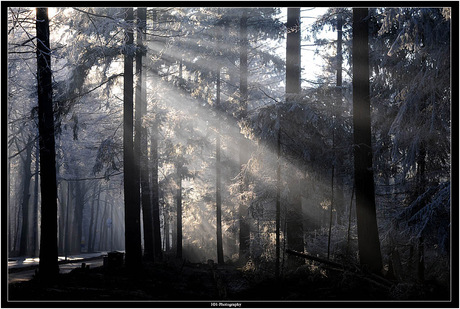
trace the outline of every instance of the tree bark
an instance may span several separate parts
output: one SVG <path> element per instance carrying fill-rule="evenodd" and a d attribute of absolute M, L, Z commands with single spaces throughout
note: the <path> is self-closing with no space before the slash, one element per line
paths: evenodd
<path fill-rule="evenodd" d="M 286 53 L 286 92 L 288 101 L 296 95 L 300 94 L 301 90 L 301 34 L 300 25 L 301 21 L 300 16 L 300 8 L 288 8 L 287 25 L 286 23 L 287 30 Z"/>
<path fill-rule="evenodd" d="M 337 107 L 333 110 L 335 110 L 336 119 L 339 119 L 341 113 L 342 105 L 343 93 L 342 89 L 343 83 L 342 73 L 343 55 L 342 49 L 343 41 L 343 22 L 342 13 L 338 11 L 337 20 L 337 78 L 336 82 L 337 94 Z M 335 196 L 334 200 L 336 201 L 335 204 L 337 223 L 340 224 L 342 223 L 342 218 L 345 214 L 345 203 L 343 186 L 344 180 L 344 174 L 343 170 L 344 162 L 344 158 L 341 156 L 335 157 L 335 161 L 337 164 L 336 173 L 337 173 L 336 177 Z M 335 127 L 334 130 L 335 133 Z"/>
<path fill-rule="evenodd" d="M 161 238 L 160 215 L 159 193 L 158 172 L 158 124 L 156 120 L 151 129 L 151 158 L 150 160 L 152 165 L 151 170 L 151 195 L 152 201 L 153 223 L 154 249 L 155 259 L 162 260 Z M 163 237 L 169 237 L 166 233 Z"/>
<path fill-rule="evenodd" d="M 286 58 L 286 100 L 288 104 L 298 102 L 301 91 L 301 31 L 300 26 L 301 22 L 300 15 L 300 8 L 288 8 L 287 23 Z M 300 196 L 301 192 L 298 181 L 295 177 L 290 176 L 291 198 L 288 205 L 287 218 L 287 242 L 290 249 L 298 251 L 303 251 L 303 238 L 302 213 L 301 200 Z M 304 262 L 293 256 L 288 256 L 288 261 L 290 265 L 296 265 Z M 280 119 L 280 131 L 281 129 L 281 117 Z"/>
<path fill-rule="evenodd" d="M 176 229 L 176 238 L 177 236 L 176 245 L 176 256 L 178 259 L 182 259 L 182 165 L 181 163 L 177 163 L 177 191 L 176 196 L 177 206 Z"/>
<path fill-rule="evenodd" d="M 41 222 L 40 255 L 39 270 L 40 278 L 51 281 L 56 278 L 59 271 L 58 263 L 57 224 L 57 190 L 54 127 L 54 122 L 52 96 L 51 63 L 49 37 L 50 37 L 48 13 L 48 8 L 36 8 L 37 64 L 38 104 L 38 112 L 40 148 L 40 160 L 41 194 L 42 199 L 41 208 Z"/>
<path fill-rule="evenodd" d="M 281 214 L 281 130 L 279 122 L 280 122 L 280 112 L 278 108 L 277 122 L 278 120 L 277 139 L 277 158 L 276 177 L 277 181 L 276 182 L 276 188 L 275 223 L 276 234 L 275 235 L 275 276 L 278 278 L 280 275 L 280 236 Z"/>
<path fill-rule="evenodd" d="M 368 9 L 353 9 L 353 113 L 354 152 L 354 171 L 358 233 L 358 241 L 360 264 L 367 267 L 371 271 L 377 273 L 382 270 L 382 262 L 377 224 L 374 186 L 372 156 L 371 135 L 370 100 L 369 61 L 368 30 Z"/>
<path fill-rule="evenodd" d="M 147 151 L 148 144 L 147 135 L 148 131 L 143 121 L 147 111 L 146 92 L 146 75 L 143 67 L 143 63 L 145 55 L 145 48 L 143 42 L 145 38 L 146 24 L 146 8 L 137 8 L 138 23 L 137 40 L 136 63 L 136 74 L 138 77 L 136 88 L 136 131 L 135 144 L 139 144 L 137 147 L 139 152 L 138 154 L 140 162 L 140 172 L 141 202 L 142 208 L 144 235 L 144 258 L 147 260 L 154 260 L 154 255 L 153 219 L 150 187 L 149 182 L 148 156 Z"/>
<path fill-rule="evenodd" d="M 160 119 L 156 118 L 151 127 L 151 143 L 150 147 L 151 155 L 150 162 L 151 160 L 151 171 L 150 175 L 151 191 L 151 196 L 153 219 L 153 226 L 154 248 L 154 255 L 157 260 L 162 260 L 161 232 L 160 221 L 160 198 L 159 194 L 158 171 L 158 166 L 159 162 L 158 157 L 158 150 L 159 128 L 159 120 Z M 152 19 L 154 24 L 158 23 L 157 12 L 154 10 L 152 13 Z M 166 232 L 163 237 L 167 237 Z"/>
<path fill-rule="evenodd" d="M 75 236 L 73 240 L 74 248 L 73 252 L 82 252 L 82 233 L 83 219 L 84 197 L 84 193 L 86 189 L 84 183 L 85 182 L 77 181 L 75 183 L 75 190 L 76 194 L 75 198 L 74 217 L 74 223 L 75 221 L 74 230 Z"/>
<path fill-rule="evenodd" d="M 34 185 L 34 189 L 33 212 L 33 247 L 32 245 L 33 250 L 33 254 L 34 256 L 38 256 L 39 252 L 38 237 L 38 206 L 39 196 L 38 198 L 39 193 L 38 189 L 39 185 L 39 154 L 40 150 L 39 143 L 39 138 L 37 138 L 37 142 L 35 156 L 35 166 Z"/>
<path fill-rule="evenodd" d="M 331 178 L 331 199 L 330 212 L 329 223 L 328 240 L 327 255 L 327 259 L 331 258 L 330 257 L 330 246 L 331 242 L 332 226 L 333 219 L 334 199 L 334 173 L 335 175 L 334 161 L 332 165 Z M 333 142 L 334 140 L 334 132 L 333 134 Z"/>
<path fill-rule="evenodd" d="M 168 207 L 167 204 L 164 204 L 163 210 L 164 226 L 164 249 L 166 252 L 170 250 L 171 247 L 170 242 L 170 221 L 169 210 L 166 208 Z"/>
<path fill-rule="evenodd" d="M 63 182 L 62 182 L 58 184 L 58 195 L 60 195 L 60 198 L 58 198 L 59 219 L 58 222 L 58 254 L 61 255 L 63 254 L 61 253 L 65 253 L 65 229 L 66 221 L 65 223 L 66 203 L 64 202 L 66 199 L 66 191 L 64 188 Z"/>
<path fill-rule="evenodd" d="M 19 256 L 26 256 L 28 253 L 28 247 L 29 225 L 29 211 L 30 191 L 30 187 L 32 174 L 30 169 L 32 161 L 32 157 L 33 141 L 29 138 L 26 148 L 26 157 L 23 161 L 23 181 L 22 204 L 22 221 L 20 243 Z"/>
<path fill-rule="evenodd" d="M 70 202 L 70 197 L 71 193 L 70 186 L 70 182 L 66 180 L 67 186 L 67 195 L 66 202 L 65 221 L 65 225 L 64 246 L 64 253 L 66 261 L 67 259 L 67 255 L 69 254 L 70 244 L 70 226 L 69 222 Z"/>
<path fill-rule="evenodd" d="M 216 101 L 217 115 L 218 119 L 216 127 L 216 222 L 217 256 L 217 260 L 220 265 L 224 263 L 223 253 L 222 232 L 222 226 L 221 215 L 222 211 L 221 190 L 221 141 L 220 132 L 219 117 L 220 109 L 219 111 L 220 103 L 220 68 L 218 68 L 216 79 L 217 88 L 216 95 Z"/>
<path fill-rule="evenodd" d="M 95 229 L 95 225 L 97 225 L 97 214 L 95 219 L 94 214 L 95 210 L 97 213 L 96 202 L 98 203 L 99 201 L 101 189 L 100 183 L 97 190 L 95 184 L 93 194 L 93 199 L 91 203 L 90 218 L 89 228 L 88 241 L 88 252 L 94 252 L 94 239 Z M 96 189 L 97 191 L 97 198 L 96 195 Z M 93 223 L 96 222 L 96 224 Z"/>
<path fill-rule="evenodd" d="M 221 122 L 220 114 L 222 113 L 220 100 L 221 92 L 221 73 L 220 75 L 221 68 L 218 63 L 216 70 L 216 96 L 215 107 L 217 116 L 216 129 L 216 242 L 217 260 L 218 264 L 224 264 L 223 250 L 222 227 L 222 198 L 221 177 L 222 179 L 221 170 L 221 135 L 220 120 Z M 221 50 L 221 46 L 220 46 L 223 34 L 222 25 L 219 24 L 215 26 L 216 40 L 216 49 L 217 58 L 220 54 Z M 220 8 L 218 8 L 218 13 L 220 16 Z"/>
<path fill-rule="evenodd" d="M 106 223 L 107 217 L 107 211 L 108 203 L 109 199 L 106 191 L 104 206 L 103 212 L 102 213 L 100 226 L 101 230 L 99 240 L 99 251 L 107 250 L 106 241 L 107 235 L 106 237 L 107 231 Z"/>
<path fill-rule="evenodd" d="M 335 206 L 337 215 L 339 217 L 339 210 L 335 203 L 335 189 L 334 191 L 335 165 L 337 160 L 335 152 L 335 120 L 337 116 L 336 108 L 341 106 L 342 94 L 341 88 L 342 86 L 342 18 L 339 12 L 337 18 L 337 50 L 336 61 L 337 65 L 336 70 L 336 93 L 337 107 L 335 107 L 334 100 L 332 106 L 332 159 L 331 184 L 331 200 L 330 217 L 329 224 L 328 245 L 327 258 L 329 259 L 330 255 L 331 235 L 332 230 L 333 212 Z M 338 206 L 341 203 L 337 203 Z"/>
<path fill-rule="evenodd" d="M 133 137 L 133 53 L 130 51 L 133 45 L 133 35 L 132 24 L 134 20 L 133 8 L 128 8 L 125 17 L 126 22 L 130 24 L 126 30 L 127 41 L 126 44 L 126 49 L 124 57 L 124 95 L 123 115 L 124 127 L 123 138 L 124 180 L 125 214 L 125 252 L 126 250 L 125 262 L 128 269 L 135 270 L 140 269 L 142 265 L 141 231 L 140 226 L 140 203 L 139 180 L 139 168 L 135 161 Z"/>
<path fill-rule="evenodd" d="M 96 211 L 94 222 L 95 222 L 93 231 L 92 236 L 92 241 L 91 239 L 92 247 L 93 251 L 96 246 L 96 237 L 99 225 L 98 226 L 98 221 L 100 209 L 100 199 L 101 187 L 99 188 L 98 197 L 96 201 L 95 211 Z"/>

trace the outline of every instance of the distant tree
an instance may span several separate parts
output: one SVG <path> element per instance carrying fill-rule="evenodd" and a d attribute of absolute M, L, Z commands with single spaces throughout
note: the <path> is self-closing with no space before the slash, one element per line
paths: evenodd
<path fill-rule="evenodd" d="M 25 256 L 28 252 L 29 221 L 29 212 L 30 190 L 30 186 L 32 174 L 30 169 L 32 161 L 33 140 L 30 137 L 26 146 L 26 152 L 25 159 L 22 160 L 23 168 L 23 181 L 22 188 L 23 186 L 22 199 L 22 222 L 20 243 L 19 256 Z"/>
<path fill-rule="evenodd" d="M 40 277 L 44 280 L 53 280 L 57 275 L 59 271 L 58 263 L 57 228 L 57 191 L 54 125 L 52 94 L 52 85 L 50 35 L 48 13 L 48 8 L 36 8 L 37 66 L 38 104 L 38 116 L 40 147 L 40 174 L 41 196 L 41 223 L 40 254 L 39 271 Z"/>
<path fill-rule="evenodd" d="M 133 56 L 134 52 L 133 43 L 133 34 L 132 25 L 134 21 L 133 7 L 126 9 L 125 21 L 129 24 L 126 30 L 127 41 L 125 43 L 124 61 L 123 120 L 124 124 L 123 139 L 124 182 L 125 206 L 125 239 L 126 261 L 126 266 L 131 269 L 135 270 L 141 268 L 142 264 L 141 232 L 140 227 L 140 203 L 139 180 L 139 170 L 134 161 L 133 124 Z"/>
<path fill-rule="evenodd" d="M 183 163 L 179 161 L 176 164 L 177 178 L 176 183 L 177 187 L 176 198 L 176 240 L 176 258 L 182 259 L 183 255 L 182 254 L 183 250 L 182 245 L 182 241 L 183 237 L 182 232 L 182 175 Z"/>
<path fill-rule="evenodd" d="M 40 150 L 39 143 L 39 139 L 37 138 L 35 149 L 35 167 L 34 184 L 34 188 L 33 211 L 33 231 L 32 252 L 33 256 L 37 256 L 39 253 L 38 228 L 39 230 L 38 219 L 38 204 L 39 188 L 38 190 L 39 183 L 38 178 L 39 180 L 39 154 Z"/>
<path fill-rule="evenodd" d="M 382 261 L 376 214 L 374 183 L 372 159 L 371 130 L 370 105 L 369 53 L 368 36 L 369 31 L 368 27 L 368 9 L 356 8 L 353 11 L 353 105 L 354 161 L 354 173 L 356 196 L 356 206 L 358 233 L 358 241 L 360 264 L 366 267 L 372 272 L 379 273 L 382 269 Z"/>
<path fill-rule="evenodd" d="M 95 227 L 97 224 L 97 215 L 95 221 L 95 211 L 98 212 L 98 206 L 96 209 L 96 202 L 99 203 L 100 196 L 101 190 L 101 185 L 94 184 L 93 187 L 93 195 L 90 208 L 90 220 L 88 230 L 89 230 L 88 235 L 88 239 L 87 243 L 88 247 L 88 252 L 94 252 L 94 243 Z"/>
<path fill-rule="evenodd" d="M 160 225 L 160 197 L 158 177 L 159 165 L 158 151 L 159 125 L 157 121 L 154 121 L 151 130 L 150 156 L 151 168 L 150 177 L 152 206 L 153 224 L 154 246 L 154 254 L 157 259 L 162 259 L 162 247 Z M 169 235 L 165 232 L 164 236 L 169 242 Z M 164 224 L 167 224 L 166 220 Z"/>
<path fill-rule="evenodd" d="M 86 191 L 86 187 L 85 181 L 77 181 L 74 183 L 75 191 L 75 199 L 74 212 L 72 217 L 74 222 L 73 227 L 75 228 L 72 232 L 73 237 L 72 242 L 73 247 L 71 252 L 76 252 L 81 253 L 83 236 L 82 230 L 83 226 L 83 213 L 85 202 L 84 203 L 85 198 L 84 198 Z M 76 169 L 76 177 L 79 178 L 81 173 Z"/>

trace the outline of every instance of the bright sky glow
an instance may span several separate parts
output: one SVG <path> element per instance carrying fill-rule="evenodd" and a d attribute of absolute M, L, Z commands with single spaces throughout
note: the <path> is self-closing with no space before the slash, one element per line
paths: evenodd
<path fill-rule="evenodd" d="M 301 78 L 306 81 L 315 81 L 317 76 L 322 73 L 324 62 L 321 57 L 315 54 L 316 46 L 303 46 L 301 52 L 301 57 L 302 74 Z M 302 45 L 311 45 L 315 43 L 312 38 L 308 39 L 310 33 L 306 33 L 319 16 L 324 15 L 329 8 L 323 7 L 318 7 L 316 8 L 302 8 L 301 11 L 302 25 L 301 29 Z M 331 40 L 331 41 L 336 39 L 337 33 L 333 31 L 322 31 L 318 36 L 318 38 Z M 286 53 L 286 48 L 285 44 L 279 44 L 277 41 L 274 46 L 278 53 L 284 57 Z M 285 24 L 287 17 L 287 8 L 282 8 L 280 19 Z M 312 86 L 308 83 L 304 82 L 302 86 L 307 87 Z"/>

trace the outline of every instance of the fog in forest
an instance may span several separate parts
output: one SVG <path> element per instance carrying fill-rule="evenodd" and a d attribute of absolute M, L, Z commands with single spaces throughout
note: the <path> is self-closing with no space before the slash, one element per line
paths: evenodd
<path fill-rule="evenodd" d="M 456 115 L 451 115 L 451 77 L 459 72 L 451 69 L 452 44 L 452 20 L 459 17 L 457 8 L 374 8 L 176 7 L 121 8 L 115 7 L 56 7 L 45 9 L 1 6 L 8 25 L 3 34 L 6 49 L 3 69 L 6 77 L 2 151 L 5 155 L 5 200 L 2 230 L 8 239 L 2 243 L 10 264 L 36 259 L 38 278 L 55 278 L 62 261 L 75 257 L 103 256 L 116 251 L 124 254 L 123 267 L 133 272 L 161 265 L 210 265 L 219 299 L 247 299 L 223 273 L 216 275 L 220 267 L 233 267 L 258 284 L 266 279 L 278 282 L 302 275 L 314 282 L 339 275 L 322 266 L 362 272 L 360 276 L 389 288 L 384 296 L 392 300 L 451 299 L 453 233 L 459 233 L 451 209 L 451 126 Z M 217 299 L 193 294 L 198 299 Z M 308 298 L 296 294 L 295 301 Z M 220 282 L 227 282 L 224 294 Z"/>

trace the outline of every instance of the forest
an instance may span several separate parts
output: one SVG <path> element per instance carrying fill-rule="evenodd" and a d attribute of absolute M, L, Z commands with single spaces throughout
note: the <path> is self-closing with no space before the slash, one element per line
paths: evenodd
<path fill-rule="evenodd" d="M 451 37 L 458 37 L 458 2 L 445 2 L 442 7 L 372 7 L 63 7 L 33 8 L 2 2 L 4 90 L 2 152 L 6 194 L 2 215 L 3 262 L 36 261 L 32 279 L 8 284 L 8 295 L 1 305 L 13 306 L 24 301 L 108 300 L 181 302 L 175 306 L 190 306 L 194 301 L 208 306 L 256 306 L 247 300 L 257 300 L 265 306 L 292 306 L 311 301 L 432 301 L 424 305 L 446 307 L 458 304 L 458 293 L 452 293 L 459 275 L 454 252 L 458 242 L 458 223 L 452 208 L 452 160 L 452 135 L 458 128 L 452 109 L 452 77 L 458 77 L 458 69 L 450 63 L 458 54 L 458 46 L 452 45 Z M 68 273 L 61 272 L 69 257 L 85 257 L 97 253 L 101 264 L 95 268 L 83 263 Z M 13 276 L 10 267 L 4 277 Z"/>

